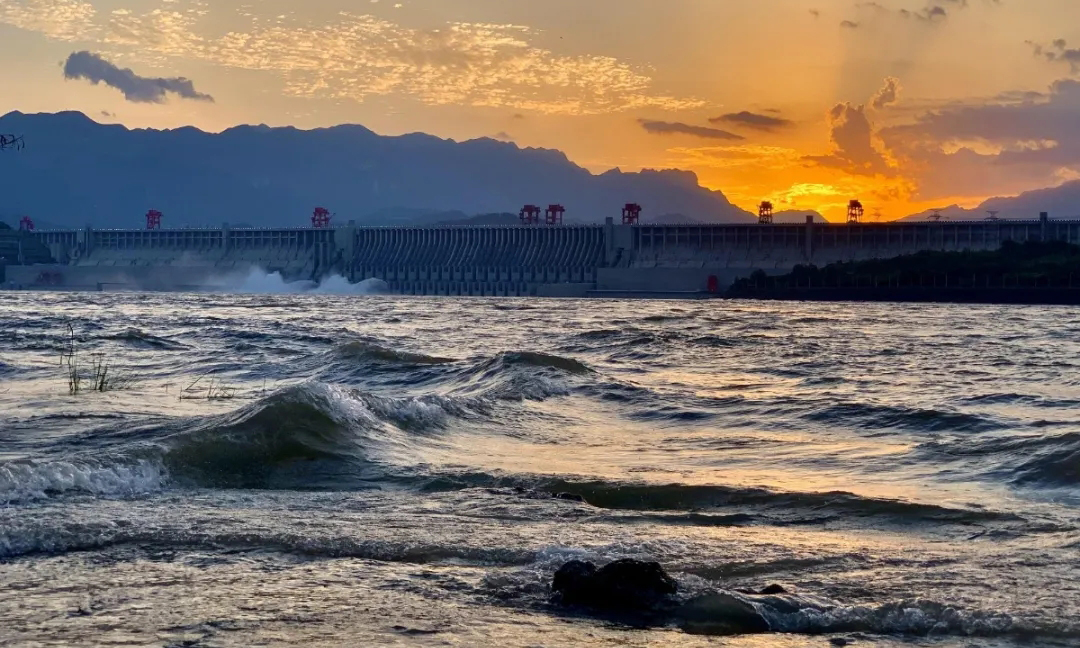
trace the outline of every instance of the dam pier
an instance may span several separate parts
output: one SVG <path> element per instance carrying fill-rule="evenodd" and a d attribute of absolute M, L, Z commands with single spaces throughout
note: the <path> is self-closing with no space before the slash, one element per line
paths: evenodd
<path fill-rule="evenodd" d="M 998 249 L 1004 241 L 1064 241 L 1080 244 L 1080 220 L 1051 220 L 1046 213 L 1034 220 L 946 221 L 831 224 L 821 222 L 725 224 L 646 224 L 608 221 L 599 225 L 528 224 L 500 226 L 368 227 L 354 225 L 263 229 L 220 228 L 194 229 L 95 229 L 24 231 L 0 230 L 0 263 L 5 288 L 81 290 L 120 289 L 171 290 L 206 289 L 257 270 L 280 274 L 286 281 L 318 280 L 338 274 L 353 283 L 380 278 L 392 293 L 430 295 L 581 297 L 628 296 L 706 296 L 722 292 L 736 280 L 760 270 L 772 275 L 788 272 L 797 265 L 824 265 L 835 262 L 887 258 L 928 250 L 950 251 Z"/>

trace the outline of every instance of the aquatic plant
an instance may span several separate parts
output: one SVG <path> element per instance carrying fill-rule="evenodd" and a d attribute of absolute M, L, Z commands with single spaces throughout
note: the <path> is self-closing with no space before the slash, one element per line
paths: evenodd
<path fill-rule="evenodd" d="M 203 374 L 197 378 L 190 384 L 181 391 L 180 400 L 230 400 L 238 397 L 238 390 L 236 387 L 224 385 L 219 383 L 215 384 L 215 380 L 212 376 L 204 393 L 203 388 L 198 385 L 207 374 Z"/>
<path fill-rule="evenodd" d="M 112 367 L 110 360 L 104 352 L 94 352 L 90 354 L 89 371 L 85 373 L 81 366 L 79 350 L 73 326 L 70 322 L 65 322 L 68 333 L 66 346 L 61 353 L 61 366 L 65 367 L 68 389 L 68 393 L 73 396 L 77 395 L 83 391 L 84 377 L 89 378 L 90 391 L 103 392 L 117 390 L 128 386 L 134 382 L 133 378 L 129 375 L 117 373 Z"/>

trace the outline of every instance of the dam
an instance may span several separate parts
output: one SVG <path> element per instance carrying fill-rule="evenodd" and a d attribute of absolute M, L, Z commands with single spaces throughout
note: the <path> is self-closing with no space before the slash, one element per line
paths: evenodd
<path fill-rule="evenodd" d="M 237 228 L 100 230 L 91 228 L 7 233 L 7 237 L 21 242 L 0 263 L 6 262 L 3 287 L 19 289 L 100 290 L 104 289 L 199 290 L 257 270 L 279 274 L 287 280 L 317 280 L 337 274 L 354 283 L 373 278 L 383 280 L 391 293 L 433 295 L 580 297 L 627 296 L 707 296 L 725 290 L 732 282 L 757 270 L 779 274 L 801 265 L 893 257 L 925 250 L 953 251 L 998 249 L 1004 241 L 1061 240 L 1080 244 L 1080 220 L 1052 220 L 1045 213 L 1031 220 L 890 222 L 836 224 L 819 222 L 726 224 L 620 224 L 609 218 L 599 225 L 554 225 L 391 227 L 340 226 L 275 229 L 243 229 Z"/>

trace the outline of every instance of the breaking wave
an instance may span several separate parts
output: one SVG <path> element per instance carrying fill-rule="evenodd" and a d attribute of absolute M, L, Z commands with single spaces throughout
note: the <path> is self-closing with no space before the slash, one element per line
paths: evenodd
<path fill-rule="evenodd" d="M 388 475 L 379 458 L 380 449 L 398 450 L 420 437 L 444 431 L 451 419 L 483 416 L 484 403 L 470 399 L 436 395 L 396 398 L 320 384 L 307 384 L 285 389 L 227 414 L 181 419 L 114 429 L 104 428 L 94 431 L 95 439 L 110 438 L 110 447 L 72 457 L 45 460 L 0 462 L 0 502 L 11 502 L 67 494 L 129 496 L 152 492 L 167 486 L 241 488 L 360 489 Z"/>

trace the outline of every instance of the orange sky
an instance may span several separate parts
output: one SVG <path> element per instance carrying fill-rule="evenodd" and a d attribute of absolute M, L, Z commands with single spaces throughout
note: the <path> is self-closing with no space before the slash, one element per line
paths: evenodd
<path fill-rule="evenodd" d="M 839 220 L 849 198 L 861 198 L 870 218 L 889 219 L 954 203 L 972 207 L 988 196 L 1012 194 L 1080 177 L 1080 127 L 1067 117 L 1080 109 L 1080 95 L 1068 84 L 1080 55 L 1080 4 L 1072 0 L 753 0 L 551 0 L 525 3 L 500 0 L 310 0 L 306 2 L 209 0 L 0 0 L 0 59 L 7 81 L 0 89 L 0 112 L 80 110 L 100 121 L 159 128 L 191 124 L 211 131 L 246 122 L 313 127 L 352 121 L 386 134 L 422 131 L 458 140 L 486 136 L 565 151 L 572 160 L 592 170 L 674 167 L 696 171 L 703 185 L 724 191 L 733 202 L 753 211 L 760 200 L 771 199 L 779 209 L 814 209 Z M 212 103 L 169 91 L 160 102 L 128 96 L 113 87 L 65 77 L 59 66 L 72 51 L 88 50 L 143 77 L 187 77 Z"/>

